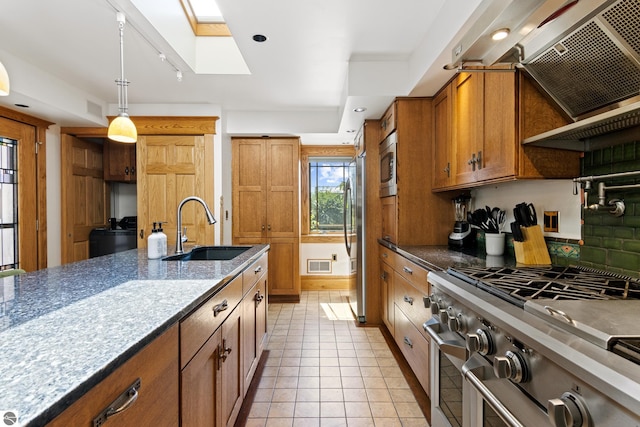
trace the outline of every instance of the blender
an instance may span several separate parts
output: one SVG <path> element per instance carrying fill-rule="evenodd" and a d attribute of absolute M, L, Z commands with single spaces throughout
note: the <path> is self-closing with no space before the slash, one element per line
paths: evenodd
<path fill-rule="evenodd" d="M 455 221 L 453 229 L 448 238 L 448 243 L 450 247 L 457 248 L 465 248 L 472 247 L 475 242 L 475 235 L 467 219 L 467 214 L 469 207 L 469 202 L 472 197 L 468 194 L 462 194 L 452 199 L 454 207 Z"/>

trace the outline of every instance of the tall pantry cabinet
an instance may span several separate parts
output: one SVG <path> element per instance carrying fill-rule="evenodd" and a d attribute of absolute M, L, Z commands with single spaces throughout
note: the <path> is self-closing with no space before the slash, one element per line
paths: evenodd
<path fill-rule="evenodd" d="M 276 138 L 232 138 L 232 193 L 233 245 L 270 244 L 269 263 L 268 292 L 270 300 L 298 301 L 300 297 L 299 258 L 299 183 L 300 140 L 296 137 L 280 137 Z"/>

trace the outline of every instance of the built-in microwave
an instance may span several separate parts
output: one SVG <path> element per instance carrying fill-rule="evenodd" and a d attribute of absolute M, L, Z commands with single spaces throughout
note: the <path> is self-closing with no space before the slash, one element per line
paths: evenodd
<path fill-rule="evenodd" d="M 384 197 L 396 195 L 397 191 L 397 181 L 396 158 L 397 137 L 395 132 L 393 132 L 384 139 L 380 145 L 380 197 Z"/>

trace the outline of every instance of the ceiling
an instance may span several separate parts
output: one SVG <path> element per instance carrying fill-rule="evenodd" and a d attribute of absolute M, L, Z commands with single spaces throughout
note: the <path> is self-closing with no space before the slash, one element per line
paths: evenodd
<path fill-rule="evenodd" d="M 353 141 L 351 131 L 360 127 L 364 119 L 379 118 L 395 96 L 431 96 L 453 75 L 441 67 L 450 61 L 452 46 L 472 23 L 482 4 L 481 0 L 326 0 L 313 2 L 296 0 L 261 1 L 241 0 L 217 0 L 233 36 L 233 40 L 196 40 L 177 0 L 0 0 L 0 58 L 11 78 L 11 95 L 0 99 L 0 104 L 16 110 L 16 103 L 29 105 L 26 113 L 52 121 L 62 126 L 106 126 L 106 115 L 117 113 L 117 92 L 114 80 L 119 76 L 119 44 L 116 11 L 123 11 L 128 19 L 125 29 L 125 76 L 129 81 L 129 111 L 131 115 L 179 115 L 214 111 L 221 115 L 221 133 L 232 135 L 274 134 L 301 135 L 304 143 L 341 143 Z M 267 42 L 257 44 L 251 37 L 256 34 L 266 35 Z M 367 107 L 364 113 L 353 112 L 355 107 Z M 184 75 L 181 82 L 176 77 L 177 69 Z M 158 57 L 161 52 L 168 58 L 164 62 Z"/>

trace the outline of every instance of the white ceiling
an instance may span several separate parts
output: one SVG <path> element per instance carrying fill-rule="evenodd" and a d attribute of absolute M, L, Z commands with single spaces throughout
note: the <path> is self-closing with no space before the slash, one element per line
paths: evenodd
<path fill-rule="evenodd" d="M 365 118 L 379 118 L 394 96 L 431 96 L 452 74 L 441 67 L 450 60 L 452 46 L 474 20 L 474 10 L 480 9 L 481 0 L 343 0 L 299 1 L 217 0 L 235 40 L 198 40 L 193 36 L 177 0 L 0 0 L 0 59 L 11 76 L 12 94 L 0 99 L 0 104 L 15 109 L 15 102 L 30 105 L 27 113 L 50 120 L 62 126 L 106 126 L 105 115 L 116 113 L 117 95 L 115 80 L 119 74 L 119 43 L 115 11 L 124 11 L 128 19 L 125 29 L 125 76 L 129 81 L 130 115 L 147 115 L 151 104 L 163 115 L 180 115 L 182 111 L 219 111 L 222 118 L 222 132 L 232 134 L 294 134 L 303 136 L 303 143 L 340 143 L 354 139 L 347 131 L 358 128 Z M 264 34 L 269 39 L 262 44 L 252 41 L 253 34 Z M 353 113 L 356 106 L 368 107 L 365 113 Z M 176 79 L 176 68 L 184 74 L 181 83 Z M 162 51 L 169 59 L 163 63 L 157 56 Z M 239 67 L 245 74 L 228 74 Z"/>

